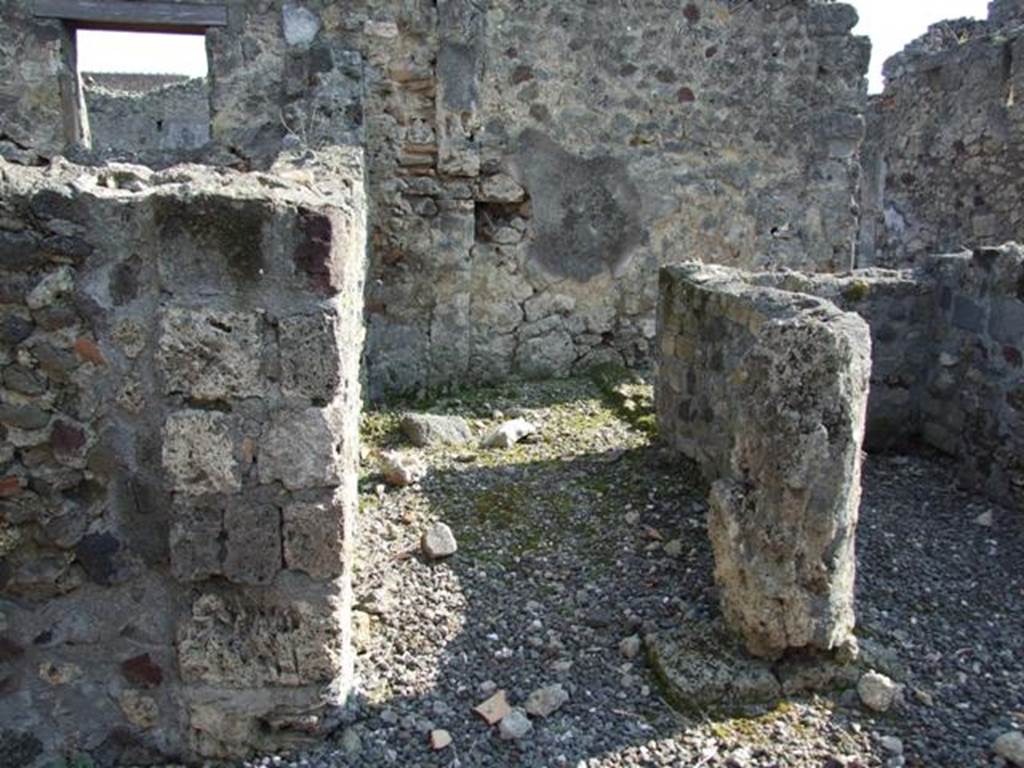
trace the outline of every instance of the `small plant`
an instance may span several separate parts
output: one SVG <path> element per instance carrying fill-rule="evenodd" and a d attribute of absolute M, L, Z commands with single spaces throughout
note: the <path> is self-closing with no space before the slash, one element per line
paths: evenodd
<path fill-rule="evenodd" d="M 852 302 L 858 302 L 864 300 L 870 292 L 870 287 L 868 283 L 862 280 L 855 280 L 847 287 L 843 293 L 845 299 Z"/>

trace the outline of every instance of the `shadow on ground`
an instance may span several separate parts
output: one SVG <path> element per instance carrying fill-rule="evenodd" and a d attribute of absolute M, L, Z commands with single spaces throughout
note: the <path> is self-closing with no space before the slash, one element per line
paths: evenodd
<path fill-rule="evenodd" d="M 420 450 L 432 471 L 418 487 L 381 490 L 374 475 L 365 477 L 356 582 L 358 608 L 370 621 L 358 667 L 363 698 L 353 721 L 319 757 L 332 765 L 470 766 L 649 765 L 752 766 L 870 766 L 892 764 L 899 756 L 880 746 L 880 736 L 899 737 L 908 766 L 987 765 L 992 738 L 1024 719 L 1024 528 L 1020 516 L 959 493 L 952 485 L 946 464 L 918 457 L 874 457 L 866 465 L 859 547 L 859 633 L 895 650 L 909 671 L 906 701 L 897 714 L 871 715 L 859 707 L 853 693 L 797 698 L 740 718 L 669 709 L 643 656 L 627 658 L 620 646 L 624 639 L 656 629 L 704 625 L 718 616 L 704 518 L 703 491 L 692 466 L 664 452 L 645 429 L 642 387 L 609 398 L 607 386 L 580 381 L 511 387 L 441 404 L 438 409 L 473 417 L 481 430 L 517 414 L 540 425 L 540 441 L 501 452 L 468 448 Z M 571 694 L 567 703 L 518 741 L 504 741 L 472 711 L 496 686 L 518 707 L 534 689 L 559 683 Z M 419 535 L 435 519 L 450 524 L 460 545 L 456 556 L 438 563 L 427 562 L 419 552 Z M 397 410 L 372 415 L 365 427 L 371 447 L 397 445 Z M 433 727 L 450 731 L 453 745 L 432 753 L 427 735 Z M 985 512 L 992 512 L 991 528 L 971 522 Z"/>

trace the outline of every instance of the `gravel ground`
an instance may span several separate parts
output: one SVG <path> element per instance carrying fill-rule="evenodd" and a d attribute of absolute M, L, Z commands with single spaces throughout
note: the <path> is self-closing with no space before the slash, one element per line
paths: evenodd
<path fill-rule="evenodd" d="M 653 438 L 649 387 L 638 383 L 619 387 L 616 395 L 588 380 L 507 386 L 437 403 L 430 411 L 464 415 L 480 435 L 509 418 L 524 416 L 540 428 L 536 440 L 507 449 L 453 448 L 411 449 L 430 469 L 421 483 L 402 489 L 386 488 L 375 470 L 380 449 L 403 447 L 396 409 L 364 415 L 366 449 L 355 581 L 361 631 L 357 666 L 360 694 L 351 722 L 331 743 L 308 755 L 260 760 L 248 765 L 362 766 L 824 766 L 999 766 L 989 749 L 996 736 L 1024 722 L 1024 517 L 955 490 L 952 465 L 936 458 L 897 456 L 869 458 L 865 471 L 859 542 L 859 634 L 895 651 L 907 672 L 905 702 L 885 716 L 864 711 L 853 692 L 796 699 L 744 717 L 675 712 L 666 705 L 642 656 L 628 659 L 619 647 L 624 638 L 717 616 L 701 483 L 691 465 L 664 452 Z M 562 684 L 570 700 L 519 740 L 505 741 L 472 710 L 498 687 L 519 707 L 533 690 L 556 683 Z M 449 524 L 459 544 L 450 559 L 430 563 L 420 554 L 420 535 L 436 520 Z M 434 752 L 428 742 L 432 728 L 450 732 L 452 745 Z M 974 521 L 991 512 L 990 527 Z"/>

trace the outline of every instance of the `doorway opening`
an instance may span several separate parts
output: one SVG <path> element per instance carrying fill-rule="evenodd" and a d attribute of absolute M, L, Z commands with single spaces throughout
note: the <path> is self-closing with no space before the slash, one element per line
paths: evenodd
<path fill-rule="evenodd" d="M 70 0 L 34 0 L 34 15 L 39 18 L 60 20 L 64 25 L 63 64 L 60 70 L 61 94 L 64 104 L 65 131 L 69 145 L 131 153 L 149 150 L 182 150 L 208 143 L 210 121 L 206 30 L 228 25 L 227 6 L 184 2 L 128 2 L 124 0 L 92 0 L 87 3 Z"/>
<path fill-rule="evenodd" d="M 88 125 L 89 144 L 93 150 L 120 153 L 169 152 L 196 149 L 206 144 L 210 137 L 210 119 L 207 54 L 204 31 L 184 33 L 151 32 L 80 28 L 75 30 L 76 67 L 82 88 L 83 121 Z"/>

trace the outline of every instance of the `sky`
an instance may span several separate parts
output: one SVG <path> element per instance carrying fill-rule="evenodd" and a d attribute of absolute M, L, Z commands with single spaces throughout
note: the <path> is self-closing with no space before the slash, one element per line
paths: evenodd
<path fill-rule="evenodd" d="M 78 68 L 79 72 L 129 72 L 133 73 L 186 74 L 192 76 L 206 76 L 207 64 L 204 36 L 198 35 L 143 33 L 91 30 L 80 30 L 77 34 L 77 46 Z"/>
<path fill-rule="evenodd" d="M 146 34 L 82 30 L 79 34 L 79 71 L 176 73 L 200 76 L 206 75 L 206 58 L 202 35 Z M 946 19 L 965 17 L 986 18 L 988 0 L 847 0 L 856 7 L 861 20 L 854 32 L 872 38 L 873 51 L 869 80 L 869 91 L 878 93 L 882 87 L 881 67 L 885 60 L 926 31 L 930 24 Z"/>
<path fill-rule="evenodd" d="M 873 93 L 880 92 L 883 84 L 881 71 L 884 61 L 901 50 L 907 43 L 925 33 L 929 25 L 944 20 L 964 17 L 987 18 L 987 0 L 846 0 L 857 8 L 861 20 L 853 32 L 872 38 L 872 58 L 869 74 L 869 91 Z"/>

